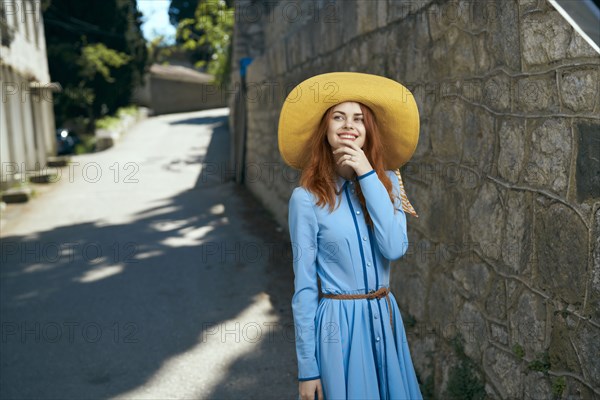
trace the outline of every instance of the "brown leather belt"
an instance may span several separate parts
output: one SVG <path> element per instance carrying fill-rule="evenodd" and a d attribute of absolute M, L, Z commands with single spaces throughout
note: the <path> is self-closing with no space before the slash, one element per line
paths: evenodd
<path fill-rule="evenodd" d="M 393 318 L 393 311 L 391 306 L 391 302 L 388 295 L 391 290 L 387 287 L 382 287 L 376 291 L 373 290 L 366 294 L 339 294 L 321 293 L 322 296 L 326 298 L 346 300 L 349 299 L 370 299 L 368 300 L 377 299 L 386 298 L 388 304 L 388 308 L 390 316 L 390 324 L 393 332 L 394 331 Z"/>

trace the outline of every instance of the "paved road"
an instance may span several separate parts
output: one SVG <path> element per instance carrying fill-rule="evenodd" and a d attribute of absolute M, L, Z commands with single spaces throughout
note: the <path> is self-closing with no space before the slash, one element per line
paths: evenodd
<path fill-rule="evenodd" d="M 18 211 L 18 216 L 3 225 L 0 273 L 1 349 L 0 398 L 77 399 L 294 399 L 297 389 L 290 303 L 294 282 L 286 234 L 245 190 L 228 179 L 225 164 L 228 151 L 227 109 L 153 117 L 138 124 L 113 149 L 72 159 L 80 164 L 63 170 L 60 180 Z"/>

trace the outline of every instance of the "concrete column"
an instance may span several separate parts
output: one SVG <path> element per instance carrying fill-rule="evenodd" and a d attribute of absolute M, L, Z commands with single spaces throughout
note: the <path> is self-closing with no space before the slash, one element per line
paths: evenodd
<path fill-rule="evenodd" d="M 8 131 L 9 139 L 12 144 L 13 157 L 12 161 L 16 162 L 20 171 L 26 160 L 26 154 L 25 137 L 23 133 L 23 123 L 22 106 L 20 100 L 21 93 L 19 86 L 18 75 L 13 71 L 9 70 L 7 74 L 6 86 L 6 90 L 14 91 L 14 85 L 17 85 L 16 93 L 7 95 L 7 111 Z"/>
<path fill-rule="evenodd" d="M 24 139 L 26 158 L 26 168 L 29 170 L 34 170 L 42 166 L 40 165 L 36 165 L 37 158 L 36 149 L 37 146 L 33 120 L 34 117 L 32 111 L 32 93 L 29 84 L 23 81 L 21 86 L 22 94 L 21 105 L 23 120 L 22 134 Z"/>
<path fill-rule="evenodd" d="M 4 182 L 6 179 L 6 173 L 11 171 L 11 167 L 9 164 L 13 161 L 11 157 L 12 152 L 11 148 L 9 126 L 7 117 L 9 112 L 7 103 L 3 101 L 0 101 L 0 153 L 1 173 L 0 180 Z M 0 80 L 4 82 L 8 72 L 6 68 L 0 65 Z"/>

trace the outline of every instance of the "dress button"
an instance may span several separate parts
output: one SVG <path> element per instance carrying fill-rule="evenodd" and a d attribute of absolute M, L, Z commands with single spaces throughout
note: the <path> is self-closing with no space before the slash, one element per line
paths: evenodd
<path fill-rule="evenodd" d="M 380 341 L 380 337 L 378 337 L 377 336 L 376 341 Z"/>
<path fill-rule="evenodd" d="M 364 236 L 362 237 L 363 241 L 366 241 L 367 240 L 366 236 Z"/>
<path fill-rule="evenodd" d="M 353 193 L 354 195 L 355 191 L 354 188 L 353 190 L 352 188 L 351 193 Z"/>
<path fill-rule="evenodd" d="M 369 262 L 368 261 L 367 266 L 371 266 L 371 263 Z"/>
<path fill-rule="evenodd" d="M 356 214 L 360 214 L 360 211 L 356 211 Z"/>
<path fill-rule="evenodd" d="M 374 316 L 375 319 L 378 319 L 378 315 L 376 313 Z"/>

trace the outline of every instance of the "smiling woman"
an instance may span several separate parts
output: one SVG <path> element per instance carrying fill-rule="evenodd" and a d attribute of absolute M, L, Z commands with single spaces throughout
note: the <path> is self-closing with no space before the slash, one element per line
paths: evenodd
<path fill-rule="evenodd" d="M 329 144 L 333 147 L 337 147 L 334 139 L 338 137 L 344 140 L 353 140 L 360 139 L 356 143 L 360 148 L 364 143 L 365 130 L 363 112 L 359 103 L 353 102 L 344 102 L 332 108 L 326 115 L 328 122 L 328 136 Z"/>
<path fill-rule="evenodd" d="M 300 399 L 422 399 L 412 362 L 401 314 L 394 296 L 389 287 L 391 261 L 401 258 L 407 250 L 407 224 L 401 183 L 394 171 L 410 159 L 418 142 L 419 118 L 416 103 L 406 88 L 393 80 L 370 74 L 340 72 L 315 76 L 303 82 L 291 93 L 306 93 L 308 89 L 334 87 L 336 103 L 331 105 L 331 93 L 325 93 L 316 101 L 310 96 L 285 102 L 281 112 L 278 135 L 280 152 L 288 165 L 302 170 L 300 185 L 293 190 L 289 204 L 289 228 L 292 245 L 295 289 L 292 304 L 296 334 L 296 348 Z"/>

